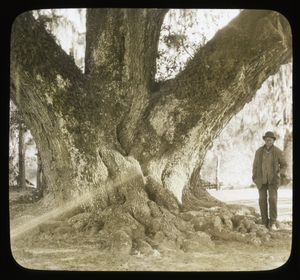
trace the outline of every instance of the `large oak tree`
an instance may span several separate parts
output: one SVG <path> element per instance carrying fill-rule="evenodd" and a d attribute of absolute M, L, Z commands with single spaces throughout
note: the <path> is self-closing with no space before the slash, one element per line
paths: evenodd
<path fill-rule="evenodd" d="M 121 231 L 134 240 L 161 231 L 169 238 L 175 240 L 186 230 L 194 231 L 189 223 L 181 219 L 182 211 L 206 209 L 215 206 L 227 207 L 224 203 L 211 197 L 201 186 L 200 170 L 206 153 L 213 141 L 233 116 L 242 109 L 269 76 L 275 74 L 281 65 L 290 61 L 292 56 L 291 30 L 288 22 L 279 12 L 264 10 L 244 10 L 225 27 L 218 31 L 206 45 L 199 49 L 184 69 L 175 78 L 158 85 L 155 81 L 156 63 L 161 25 L 167 12 L 167 9 L 87 9 L 86 22 L 85 74 L 80 71 L 71 57 L 65 53 L 41 23 L 28 12 L 17 17 L 12 27 L 11 50 L 11 98 L 22 113 L 26 124 L 30 129 L 41 156 L 52 205 L 58 207 L 74 200 L 85 210 L 97 215 L 102 231 L 112 233 Z"/>

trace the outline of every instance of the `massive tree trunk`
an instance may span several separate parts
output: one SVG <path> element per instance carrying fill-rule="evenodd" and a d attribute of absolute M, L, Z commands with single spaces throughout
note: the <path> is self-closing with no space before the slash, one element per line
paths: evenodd
<path fill-rule="evenodd" d="M 291 32 L 287 20 L 276 12 L 245 10 L 215 35 L 213 39 L 200 49 L 184 70 L 173 79 L 168 81 L 156 92 L 154 79 L 160 28 L 167 10 L 147 9 L 87 9 L 85 73 L 81 73 L 73 61 L 55 42 L 40 23 L 36 21 L 30 13 L 24 13 L 15 20 L 12 31 L 11 80 L 11 97 L 22 113 L 31 131 L 42 159 L 47 184 L 54 199 L 52 205 L 57 206 L 76 201 L 87 210 L 97 213 L 99 222 L 106 232 L 121 234 L 119 228 L 133 239 L 141 238 L 146 234 L 161 231 L 169 238 L 177 239 L 181 231 L 191 230 L 190 226 L 178 217 L 181 210 L 199 209 L 225 204 L 213 198 L 203 189 L 191 190 L 199 184 L 199 173 L 206 153 L 212 141 L 233 116 L 252 98 L 256 91 L 269 76 L 277 72 L 280 66 L 291 59 Z"/>

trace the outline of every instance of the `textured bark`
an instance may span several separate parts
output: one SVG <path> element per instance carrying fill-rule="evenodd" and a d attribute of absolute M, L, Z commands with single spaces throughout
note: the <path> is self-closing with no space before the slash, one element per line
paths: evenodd
<path fill-rule="evenodd" d="M 189 182 L 185 187 L 183 190 L 182 198 L 182 202 L 186 209 L 191 210 L 200 210 L 204 208 L 202 207 L 209 208 L 216 206 L 223 207 L 227 206 L 226 205 L 226 204 L 211 196 L 203 185 L 202 182 L 200 175 L 200 166 L 193 171 L 193 172 Z"/>
<path fill-rule="evenodd" d="M 178 217 L 181 211 L 200 207 L 225 206 L 222 202 L 212 198 L 206 190 L 199 188 L 199 173 L 206 153 L 212 141 L 226 124 L 251 98 L 264 81 L 291 58 L 291 33 L 288 22 L 280 14 L 270 11 L 244 11 L 227 26 L 218 32 L 212 40 L 199 50 L 184 70 L 173 79 L 165 83 L 159 91 L 155 91 L 154 75 L 160 28 L 167 10 L 147 9 L 87 9 L 86 56 L 86 74 L 81 73 L 73 61 L 55 42 L 51 35 L 28 13 L 21 14 L 15 21 L 12 30 L 11 81 L 11 97 L 24 116 L 25 122 L 31 131 L 41 155 L 46 181 L 50 194 L 54 197 L 52 206 L 66 206 L 65 202 L 74 202 L 77 208 L 64 213 L 64 218 L 77 214 L 86 219 L 86 215 L 79 214 L 84 209 L 96 213 L 96 228 L 101 228 L 102 234 L 112 234 L 119 245 L 128 238 L 133 240 L 143 238 L 145 234 L 159 235 L 158 231 L 174 242 L 184 238 L 183 233 L 195 229 Z M 84 227 L 91 229 L 93 222 L 88 222 Z M 181 204 L 181 195 L 186 204 Z M 125 245 L 124 252 L 129 250 Z"/>

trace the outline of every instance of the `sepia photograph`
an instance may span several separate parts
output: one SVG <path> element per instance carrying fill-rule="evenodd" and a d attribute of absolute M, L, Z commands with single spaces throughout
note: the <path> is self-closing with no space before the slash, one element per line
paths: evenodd
<path fill-rule="evenodd" d="M 11 256 L 20 267 L 36 271 L 167 271 L 203 272 L 270 271 L 284 266 L 291 257 L 293 226 L 293 54 L 291 25 L 284 15 L 275 10 L 233 9 L 101 8 L 55 8 L 29 10 L 18 15 L 11 26 L 10 44 L 9 127 L 9 234 Z"/>

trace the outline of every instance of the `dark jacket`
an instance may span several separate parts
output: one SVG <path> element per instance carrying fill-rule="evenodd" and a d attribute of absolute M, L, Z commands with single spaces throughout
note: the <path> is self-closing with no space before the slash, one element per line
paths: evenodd
<path fill-rule="evenodd" d="M 282 151 L 277 147 L 273 145 L 273 164 L 274 162 L 273 173 L 274 171 L 272 183 L 278 190 L 281 182 L 279 172 L 284 173 L 285 173 L 287 166 L 286 160 L 284 158 Z M 258 189 L 262 188 L 262 178 L 263 180 L 262 171 L 262 160 L 263 150 L 265 147 L 265 145 L 256 150 L 255 157 L 253 164 L 253 174 L 252 178 Z"/>

